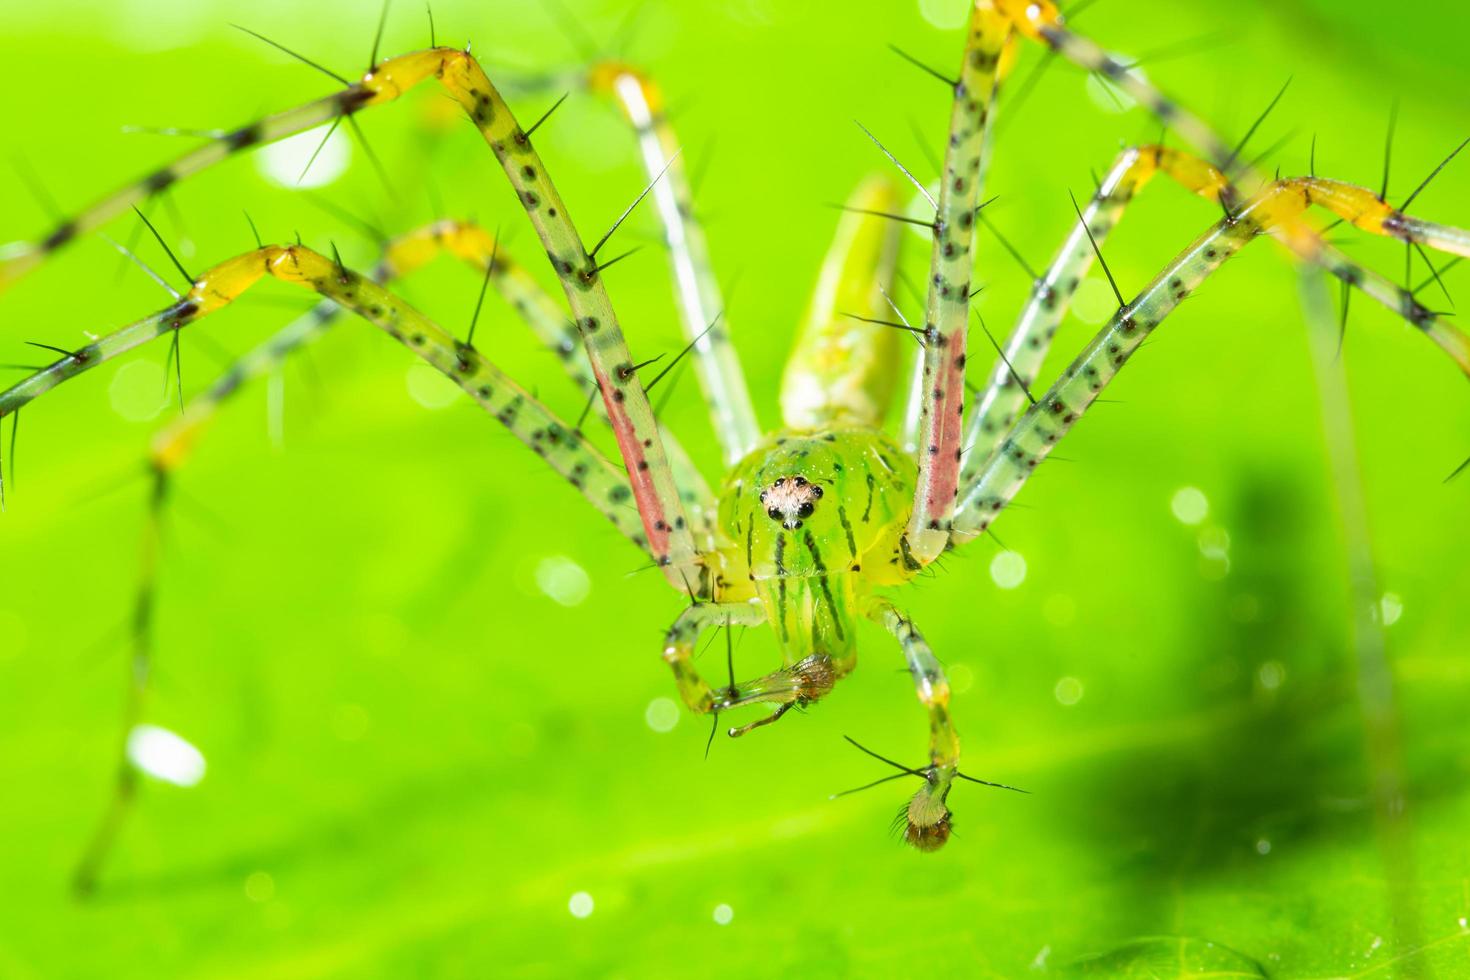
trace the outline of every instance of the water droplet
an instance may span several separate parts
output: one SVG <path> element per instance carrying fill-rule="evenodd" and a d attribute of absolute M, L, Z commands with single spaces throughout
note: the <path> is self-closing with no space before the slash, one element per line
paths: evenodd
<path fill-rule="evenodd" d="M 1272 849 L 1272 845 L 1270 841 L 1264 838 L 1256 840 L 1255 849 L 1258 854 L 1263 856 L 1270 853 Z"/>
<path fill-rule="evenodd" d="M 1080 319 L 1087 323 L 1099 325 L 1107 321 L 1118 309 L 1116 297 L 1111 288 L 1104 278 L 1091 277 L 1082 281 L 1076 289 L 1072 303 L 1072 311 Z"/>
<path fill-rule="evenodd" d="M 165 377 L 162 365 L 151 361 L 133 361 L 121 366 L 112 377 L 108 390 L 111 407 L 120 417 L 133 422 L 149 421 L 159 414 L 165 403 L 164 387 Z"/>
<path fill-rule="evenodd" d="M 1261 600 L 1256 596 L 1249 593 L 1241 593 L 1231 599 L 1229 606 L 1230 615 L 1235 621 L 1243 623 L 1252 623 L 1260 620 L 1261 610 Z"/>
<path fill-rule="evenodd" d="M 255 871 L 247 876 L 244 883 L 244 891 L 247 898 L 252 902 L 261 903 L 268 901 L 275 896 L 275 883 L 273 877 L 265 871 Z"/>
<path fill-rule="evenodd" d="M 943 30 L 952 30 L 966 25 L 970 4 L 964 0 L 919 0 L 918 5 L 919 12 L 923 19 L 936 28 Z"/>
<path fill-rule="evenodd" d="M 1280 661 L 1269 660 L 1262 663 L 1257 670 L 1257 681 L 1264 690 L 1273 691 L 1279 688 L 1285 680 L 1285 667 Z"/>
<path fill-rule="evenodd" d="M 1403 603 L 1401 597 L 1393 592 L 1385 592 L 1381 598 L 1380 607 L 1381 621 L 1385 627 L 1394 625 L 1401 618 L 1403 611 Z"/>
<path fill-rule="evenodd" d="M 409 396 L 418 404 L 430 410 L 437 410 L 445 408 L 457 402 L 462 394 L 461 389 L 453 382 L 439 371 L 425 363 L 420 362 L 409 365 L 406 372 L 405 383 Z"/>
<path fill-rule="evenodd" d="M 1084 685 L 1078 678 L 1071 676 L 1064 676 L 1057 681 L 1054 690 L 1055 699 L 1062 705 L 1070 707 L 1078 703 L 1084 695 Z"/>
<path fill-rule="evenodd" d="M 569 912 L 574 918 L 585 919 L 591 915 L 594 909 L 594 902 L 592 897 L 588 892 L 578 891 L 571 896 L 568 903 Z"/>
<path fill-rule="evenodd" d="M 1002 551 L 994 557 L 990 565 L 990 573 L 993 580 L 999 588 L 1010 590 L 1020 586 L 1026 577 L 1027 567 L 1024 557 L 1020 553 L 1012 551 Z"/>
<path fill-rule="evenodd" d="M 670 731 L 677 725 L 679 718 L 679 708 L 672 699 L 665 697 L 659 697 L 650 701 L 645 711 L 645 720 L 649 728 L 658 733 L 665 733 Z"/>
<path fill-rule="evenodd" d="M 194 786 L 204 778 L 206 767 L 204 756 L 196 747 L 174 732 L 153 725 L 139 724 L 130 731 L 127 741 L 127 756 L 131 764 L 144 773 L 156 779 L 184 787 Z"/>
<path fill-rule="evenodd" d="M 1210 559 L 1227 560 L 1231 541 L 1229 533 L 1224 528 L 1213 526 L 1200 531 L 1198 539 L 1198 546 L 1202 555 Z"/>
<path fill-rule="evenodd" d="M 322 144 L 329 124 L 262 146 L 255 154 L 258 169 L 267 178 L 278 185 L 289 188 L 311 188 L 323 186 L 336 180 L 346 170 L 351 154 L 350 142 L 340 127 Z M 303 178 L 302 174 L 319 145 L 322 149 Z"/>
<path fill-rule="evenodd" d="M 1198 525 L 1208 516 L 1209 510 L 1208 498 L 1199 488 L 1192 486 L 1185 486 L 1178 489 L 1171 498 L 1170 508 L 1176 519 L 1187 525 Z"/>
<path fill-rule="evenodd" d="M 590 592 L 591 582 L 587 572 L 576 562 L 567 556 L 553 555 L 542 559 L 536 568 L 535 579 L 542 592 L 563 606 L 571 607 L 581 604 Z"/>
<path fill-rule="evenodd" d="M 972 689 L 974 682 L 974 672 L 967 664 L 952 664 L 946 671 L 950 689 L 952 693 L 963 694 Z"/>
<path fill-rule="evenodd" d="M 1090 956 L 1064 964 L 1057 975 L 1070 978 L 1091 977 L 1189 977 L 1207 976 L 1240 978 L 1253 977 L 1265 978 L 1268 974 L 1262 966 L 1250 957 L 1218 942 L 1187 936 L 1168 936 L 1133 939 L 1107 952 Z"/>
<path fill-rule="evenodd" d="M 713 921 L 717 924 L 722 926 L 727 925 L 733 920 L 733 909 L 729 904 L 721 903 L 714 908 L 713 913 Z"/>
<path fill-rule="evenodd" d="M 1097 71 L 1088 75 L 1085 87 L 1087 93 L 1094 103 L 1106 111 L 1114 113 L 1124 112 L 1136 106 L 1136 100 L 1117 85 L 1107 80 Z M 1127 73 L 1140 79 L 1145 78 L 1141 70 L 1131 68 Z"/>

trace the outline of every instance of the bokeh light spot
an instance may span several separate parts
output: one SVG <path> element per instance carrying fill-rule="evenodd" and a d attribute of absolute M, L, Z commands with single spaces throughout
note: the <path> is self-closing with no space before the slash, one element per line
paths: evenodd
<path fill-rule="evenodd" d="M 260 147 L 255 158 L 260 172 L 271 181 L 281 186 L 291 188 L 319 188 L 334 181 L 346 170 L 351 154 L 350 145 L 346 135 L 340 127 L 323 141 L 328 126 L 324 126 Z M 318 147 L 322 147 L 314 162 L 310 161 Z"/>
<path fill-rule="evenodd" d="M 1019 552 L 1009 551 L 1002 551 L 993 558 L 990 565 L 990 574 L 997 587 L 1004 589 L 1016 589 L 1026 578 L 1027 566 L 1024 558 Z"/>
<path fill-rule="evenodd" d="M 1199 525 L 1209 514 L 1209 501 L 1201 490 L 1192 486 L 1178 488 L 1171 499 L 1170 508 L 1176 519 L 1187 525 Z"/>
<path fill-rule="evenodd" d="M 679 709 L 672 699 L 665 697 L 658 697 L 649 702 L 645 711 L 645 721 L 649 728 L 658 733 L 666 733 L 672 730 L 677 724 L 679 720 Z"/>
<path fill-rule="evenodd" d="M 563 606 L 571 607 L 581 604 L 590 593 L 591 581 L 587 573 L 577 562 L 566 556 L 554 555 L 542 559 L 537 565 L 535 577 L 538 586 L 544 594 Z"/>

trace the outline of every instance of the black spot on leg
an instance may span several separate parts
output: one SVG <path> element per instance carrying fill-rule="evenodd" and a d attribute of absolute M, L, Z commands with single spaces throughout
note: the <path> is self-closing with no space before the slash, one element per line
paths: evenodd
<path fill-rule="evenodd" d="M 42 243 L 42 250 L 51 251 L 61 247 L 73 239 L 78 231 L 74 222 L 66 222 L 57 227 Z"/>
<path fill-rule="evenodd" d="M 243 382 L 243 372 L 236 368 L 229 371 L 216 385 L 212 394 L 216 397 L 221 399 L 226 398 L 233 394 Z"/>
<path fill-rule="evenodd" d="M 143 181 L 143 185 L 149 194 L 156 194 L 168 188 L 177 178 L 171 169 L 165 168 L 150 175 Z"/>
<path fill-rule="evenodd" d="M 253 124 L 236 130 L 226 135 L 225 140 L 228 147 L 233 151 L 244 149 L 259 143 L 263 138 L 263 132 L 259 124 Z"/>
<path fill-rule="evenodd" d="M 339 111 L 344 115 L 351 115 L 360 109 L 373 98 L 373 93 L 360 86 L 353 86 L 338 94 L 337 101 Z"/>

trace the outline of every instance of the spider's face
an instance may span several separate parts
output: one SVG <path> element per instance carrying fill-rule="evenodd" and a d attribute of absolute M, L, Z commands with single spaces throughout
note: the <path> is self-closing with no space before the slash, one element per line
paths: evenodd
<path fill-rule="evenodd" d="M 789 477 L 778 477 L 771 486 L 759 493 L 758 500 L 765 507 L 767 517 L 780 523 L 784 529 L 793 530 L 801 528 L 806 520 L 811 518 L 825 491 L 821 485 L 808 481 L 802 474 Z"/>

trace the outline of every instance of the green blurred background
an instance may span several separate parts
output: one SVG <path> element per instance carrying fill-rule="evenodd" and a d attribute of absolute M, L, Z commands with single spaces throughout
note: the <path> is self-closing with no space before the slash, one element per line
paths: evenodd
<path fill-rule="evenodd" d="M 926 725 L 889 639 L 866 628 L 862 668 L 821 705 L 703 756 L 707 724 L 671 711 L 659 636 L 683 604 L 567 486 L 389 339 L 351 322 L 226 411 L 179 480 L 162 564 L 156 690 L 147 715 L 203 750 L 209 775 L 191 790 L 150 783 L 92 903 L 70 900 L 68 873 L 110 789 L 145 496 L 141 454 L 165 417 L 161 344 L 88 375 L 26 410 L 0 538 L 0 976 L 1072 976 L 1470 976 L 1470 677 L 1465 508 L 1470 481 L 1440 482 L 1470 451 L 1470 404 L 1461 374 L 1397 318 L 1358 297 L 1344 351 L 1377 574 L 1373 597 L 1392 680 L 1402 750 L 1372 762 L 1356 674 L 1346 556 L 1293 267 L 1265 243 L 1232 262 L 1168 323 L 1081 426 L 995 528 L 1023 565 L 982 539 L 900 596 L 951 671 L 968 772 L 1032 789 L 1026 797 L 958 787 L 956 840 L 934 856 L 907 851 L 886 830 L 910 788 L 897 783 L 831 803 L 827 795 L 886 774 L 841 735 L 917 764 Z M 922 175 L 948 115 L 945 89 L 886 50 L 891 41 L 944 70 L 957 61 L 963 2 L 568 1 L 589 36 L 609 43 L 639 7 L 625 53 L 662 79 L 692 168 L 706 170 L 697 194 L 758 409 L 773 426 L 779 371 L 836 217 L 824 206 L 885 162 L 851 122 L 857 117 Z M 0 9 L 0 150 L 26 163 L 5 173 L 0 239 L 34 238 L 52 223 L 18 173 L 28 167 L 64 209 L 73 209 L 194 143 L 123 126 L 228 128 L 330 91 L 331 82 L 228 26 L 238 21 L 351 76 L 366 64 L 378 8 L 367 3 L 59 1 Z M 1313 133 L 1318 171 L 1378 186 L 1390 102 L 1402 100 L 1389 197 L 1400 201 L 1470 129 L 1470 15 L 1443 1 L 1392 14 L 1368 2 L 1106 0 L 1076 25 L 1120 53 L 1156 53 L 1148 75 L 1236 139 L 1289 75 L 1293 87 L 1251 144 L 1288 173 L 1304 172 Z M 385 193 L 359 148 L 344 141 L 318 161 L 324 199 L 401 232 L 443 212 L 499 224 L 539 273 L 533 237 L 478 136 L 429 88 L 361 119 L 395 186 Z M 1153 139 L 1158 127 L 1068 66 L 1053 66 L 1020 113 L 1000 112 L 990 213 L 1033 264 L 1045 262 L 1073 220 L 1066 190 L 1085 193 L 1122 142 Z M 179 186 L 155 213 L 193 271 L 251 246 L 244 208 L 267 238 L 338 247 L 360 269 L 376 257 L 366 236 L 271 177 L 300 165 L 263 150 Z M 0 361 L 34 360 L 26 339 L 71 347 L 163 305 L 157 288 L 94 236 L 0 297 Z M 608 106 L 574 94 L 537 139 L 585 235 L 598 235 L 643 185 L 629 135 Z M 577 46 L 539 4 L 435 0 L 438 37 L 473 49 L 506 78 L 577 63 Z M 1217 213 L 1162 181 L 1127 216 L 1106 251 L 1124 289 L 1137 289 Z M 311 298 L 274 283 L 183 336 L 185 392 L 194 392 Z M 640 357 L 680 346 L 663 258 L 650 248 L 609 274 L 611 292 Z M 479 333 L 501 362 L 567 416 L 581 405 L 507 309 L 489 300 Z M 454 330 L 466 327 L 480 282 L 447 260 L 402 286 L 405 295 Z M 1013 317 L 1029 283 L 988 236 L 979 247 L 984 313 L 994 329 Z M 1424 217 L 1470 225 L 1470 162 L 1457 161 L 1415 203 Z M 713 478 L 719 465 L 691 376 L 683 378 L 667 416 Z M 1059 365 L 1096 330 L 1100 280 L 1057 336 Z M 423 9 L 404 2 L 390 18 L 385 54 L 427 44 Z M 1401 278 L 1402 249 L 1338 232 L 1351 254 Z M 1375 820 L 1374 780 L 1396 775 L 1408 786 L 1401 819 Z M 752 631 L 737 651 L 742 674 L 771 668 L 772 638 Z M 544 112 L 554 92 L 514 97 L 523 120 Z M 631 245 L 657 233 L 646 212 L 624 234 Z M 913 237 L 908 267 L 921 272 L 927 246 Z"/>

